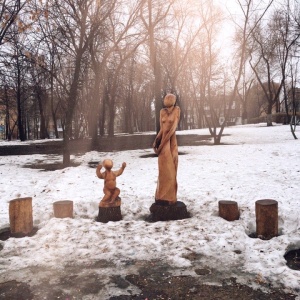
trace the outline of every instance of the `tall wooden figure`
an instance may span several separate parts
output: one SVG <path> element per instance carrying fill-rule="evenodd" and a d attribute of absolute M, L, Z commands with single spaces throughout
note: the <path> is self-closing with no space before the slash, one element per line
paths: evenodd
<path fill-rule="evenodd" d="M 157 186 L 155 194 L 155 203 L 151 206 L 150 210 L 152 214 L 152 219 L 157 221 L 161 220 L 169 220 L 182 219 L 188 216 L 185 205 L 181 202 L 177 202 L 177 180 L 178 158 L 178 147 L 176 135 L 176 131 L 180 118 L 180 108 L 176 104 L 176 96 L 172 94 L 167 94 L 164 99 L 164 107 L 160 112 L 160 129 L 153 143 L 153 148 L 158 157 L 158 175 Z"/>

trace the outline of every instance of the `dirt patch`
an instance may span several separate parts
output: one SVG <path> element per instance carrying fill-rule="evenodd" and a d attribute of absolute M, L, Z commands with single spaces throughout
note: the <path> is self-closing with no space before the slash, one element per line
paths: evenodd
<path fill-rule="evenodd" d="M 143 149 L 152 148 L 152 145 L 155 138 L 154 134 L 149 135 L 141 134 L 135 134 L 131 135 L 117 135 L 113 137 L 99 137 L 94 144 L 91 139 L 85 139 L 71 140 L 70 143 L 71 154 L 83 154 L 92 150 L 101 152 L 120 151 Z M 0 147 L 0 156 L 11 155 L 50 154 L 62 155 L 63 151 L 63 140 L 46 140 L 45 142 L 39 143 L 32 142 L 21 145 L 10 145 L 8 144 Z M 177 135 L 178 145 L 181 146 L 190 146 L 213 145 L 212 138 L 208 135 L 203 135 L 191 134 L 189 135 Z"/>
<path fill-rule="evenodd" d="M 9 282 L 0 283 L 0 299 L 9 299 L 28 300 L 33 299 L 33 295 L 28 284 L 22 283 L 15 281 L 7 281 Z"/>
<path fill-rule="evenodd" d="M 150 154 L 145 154 L 140 156 L 140 158 L 154 158 L 156 157 L 157 159 L 158 155 L 154 153 L 148 153 Z M 181 155 L 186 155 L 189 153 L 185 152 L 180 152 L 179 150 L 178 155 L 183 156 Z"/>
<path fill-rule="evenodd" d="M 269 293 L 265 293 L 260 290 L 254 290 L 248 286 L 237 284 L 235 278 L 231 278 L 230 286 L 225 284 L 221 286 L 205 285 L 201 284 L 197 278 L 190 276 L 177 276 L 162 278 L 159 282 L 147 277 L 143 277 L 135 275 L 130 275 L 125 278 L 126 280 L 139 287 L 142 291 L 139 295 L 123 295 L 112 297 L 109 300 L 125 300 L 138 299 L 142 300 L 147 299 L 175 299 L 179 300 L 194 299 L 198 299 L 213 300 L 217 299 L 228 300 L 254 300 L 252 299 L 263 300 L 295 299 L 294 295 L 285 294 L 278 290 L 275 290 Z"/>
<path fill-rule="evenodd" d="M 284 255 L 284 259 L 285 258 L 287 262 L 287 266 L 291 269 L 300 271 L 300 249 L 295 249 L 297 250 L 292 250 L 288 252 Z"/>
<path fill-rule="evenodd" d="M 261 236 L 259 236 L 255 233 L 257 232 L 253 232 L 249 234 L 248 237 L 255 239 L 267 240 L 266 241 L 271 239 L 274 237 L 268 238 Z M 277 237 L 281 235 L 281 234 L 280 232 L 277 236 Z"/>
<path fill-rule="evenodd" d="M 57 269 L 33 267 L 18 271 L 18 275 L 21 271 L 28 282 L 23 283 L 16 279 L 6 280 L 0 284 L 0 299 L 20 299 L 37 300 L 44 299 L 48 300 L 61 299 L 76 300 L 74 299 L 107 300 L 127 300 L 138 299 L 142 300 L 167 299 L 175 300 L 194 299 L 201 299 L 210 300 L 214 299 L 231 300 L 280 300 L 295 300 L 296 296 L 279 289 L 275 289 L 268 285 L 263 285 L 264 291 L 238 283 L 235 277 L 224 277 L 218 270 L 210 269 L 206 267 L 200 268 L 193 267 L 182 269 L 175 268 L 160 260 L 144 261 L 131 260 L 118 262 L 118 267 L 111 261 L 101 260 L 88 265 L 75 265 Z M 17 275 L 6 273 L 6 277 L 10 278 Z"/>
<path fill-rule="evenodd" d="M 196 269 L 195 273 L 200 276 L 171 276 L 171 268 L 167 264 L 155 262 L 152 261 L 139 269 L 139 274 L 132 274 L 125 276 L 125 280 L 131 284 L 138 287 L 141 291 L 141 293 L 133 295 L 122 295 L 110 297 L 110 300 L 127 300 L 136 299 L 140 300 L 151 299 L 175 299 L 179 300 L 192 299 L 198 299 L 213 300 L 217 299 L 228 300 L 254 300 L 277 300 L 281 299 L 290 300 L 295 299 L 296 295 L 284 293 L 282 290 L 276 289 L 270 289 L 267 293 L 260 290 L 261 289 L 256 290 L 248 286 L 237 283 L 235 278 L 224 279 L 221 283 L 221 285 L 207 285 L 202 283 L 202 277 L 213 273 L 208 269 Z"/>
<path fill-rule="evenodd" d="M 64 166 L 62 162 L 50 163 L 47 164 L 43 163 L 36 163 L 36 162 L 32 164 L 27 164 L 22 167 L 26 168 L 37 169 L 43 171 L 50 171 L 61 170 L 67 167 L 65 166 Z M 72 162 L 71 163 L 68 167 L 76 167 L 80 165 L 80 163 Z"/>
<path fill-rule="evenodd" d="M 10 238 L 12 237 L 15 238 L 22 238 L 26 236 L 27 237 L 31 237 L 35 235 L 38 230 L 37 226 L 36 228 L 35 226 L 32 231 L 28 234 L 23 234 L 19 233 L 15 234 L 11 233 L 10 228 L 4 228 L 1 230 L 0 231 L 0 240 L 5 241 Z"/>

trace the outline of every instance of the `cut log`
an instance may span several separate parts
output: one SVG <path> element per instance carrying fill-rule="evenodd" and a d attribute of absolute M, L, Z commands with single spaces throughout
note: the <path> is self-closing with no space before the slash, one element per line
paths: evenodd
<path fill-rule="evenodd" d="M 162 205 L 157 203 L 157 202 L 152 204 L 150 208 L 151 215 L 149 220 L 154 222 L 158 221 L 179 220 L 189 218 L 190 216 L 184 203 L 180 201 L 177 201 L 175 205 Z"/>
<path fill-rule="evenodd" d="M 10 230 L 12 235 L 17 235 L 24 236 L 31 233 L 33 229 L 32 203 L 32 197 L 26 197 L 24 198 L 18 198 L 10 201 L 9 204 L 9 210 Z"/>
<path fill-rule="evenodd" d="M 73 218 L 73 201 L 69 200 L 63 200 L 61 201 L 57 201 L 53 203 L 54 215 L 54 217 L 59 218 Z"/>
<path fill-rule="evenodd" d="M 219 204 L 219 216 L 228 221 L 231 221 L 238 220 L 240 215 L 237 202 L 236 201 L 226 200 L 220 200 L 218 204 Z"/>
<path fill-rule="evenodd" d="M 272 238 L 278 236 L 278 203 L 276 200 L 268 199 L 262 199 L 264 200 L 260 200 L 256 201 L 255 205 L 256 217 L 256 233 L 257 237 L 263 239 L 267 240 Z"/>
<path fill-rule="evenodd" d="M 118 221 L 122 220 L 121 209 L 121 207 L 120 206 L 117 206 L 113 207 L 99 207 L 99 211 L 98 216 L 96 219 L 96 221 L 104 223 L 106 223 L 110 221 Z"/>

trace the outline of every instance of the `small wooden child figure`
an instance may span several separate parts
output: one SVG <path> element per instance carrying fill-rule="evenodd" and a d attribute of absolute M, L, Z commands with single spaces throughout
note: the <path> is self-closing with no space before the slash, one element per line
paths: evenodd
<path fill-rule="evenodd" d="M 103 162 L 103 166 L 106 170 L 102 173 L 101 174 L 102 165 L 100 164 L 97 166 L 96 173 L 99 179 L 104 179 L 104 186 L 103 191 L 105 195 L 102 199 L 99 204 L 99 207 L 113 207 L 120 206 L 121 204 L 121 200 L 119 196 L 120 192 L 120 189 L 116 187 L 116 177 L 121 175 L 126 167 L 126 163 L 124 161 L 121 168 L 117 171 L 112 171 L 113 164 L 112 160 L 106 158 Z"/>

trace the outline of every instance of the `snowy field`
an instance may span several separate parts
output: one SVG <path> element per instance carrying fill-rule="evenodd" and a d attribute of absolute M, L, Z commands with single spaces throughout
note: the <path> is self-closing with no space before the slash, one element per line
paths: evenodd
<path fill-rule="evenodd" d="M 5 272 L 19 270 L 28 267 L 63 268 L 67 264 L 84 264 L 101 259 L 114 261 L 164 259 L 175 267 L 187 268 L 191 263 L 186 257 L 191 253 L 199 254 L 204 265 L 226 270 L 238 269 L 243 272 L 257 275 L 262 281 L 300 293 L 300 271 L 291 270 L 286 265 L 284 254 L 289 250 L 300 248 L 300 142 L 292 137 L 289 126 L 277 125 L 270 128 L 262 124 L 226 128 L 222 140 L 225 145 L 216 146 L 180 147 L 179 151 L 185 155 L 179 155 L 178 182 L 178 199 L 186 204 L 191 215 L 190 219 L 177 221 L 150 223 L 145 221 L 154 198 L 158 168 L 156 157 L 141 158 L 141 156 L 153 153 L 151 149 L 107 153 L 89 152 L 82 156 L 71 156 L 80 166 L 48 172 L 36 169 L 24 168 L 24 165 L 35 163 L 54 163 L 62 160 L 61 156 L 47 155 L 0 156 L 0 230 L 9 227 L 8 209 L 10 200 L 20 197 L 32 197 L 34 226 L 40 228 L 35 236 L 18 239 L 12 238 L 0 243 L 3 248 L 0 252 L 0 276 L 5 279 Z M 128 165 L 122 175 L 117 178 L 117 185 L 121 190 L 123 220 L 119 222 L 100 223 L 93 221 L 98 213 L 98 204 L 103 195 L 103 181 L 96 177 L 95 168 L 90 167 L 89 162 L 99 162 L 106 158 L 113 158 L 115 170 L 119 168 L 124 160 Z M 255 201 L 260 199 L 273 199 L 278 201 L 279 209 L 279 236 L 268 241 L 247 237 L 255 231 Z M 218 216 L 218 200 L 234 200 L 238 202 L 241 216 L 238 221 L 228 222 Z M 60 200 L 74 200 L 74 219 L 58 219 L 53 217 L 53 202 Z M 177 134 L 208 134 L 208 129 L 179 132 Z"/>

